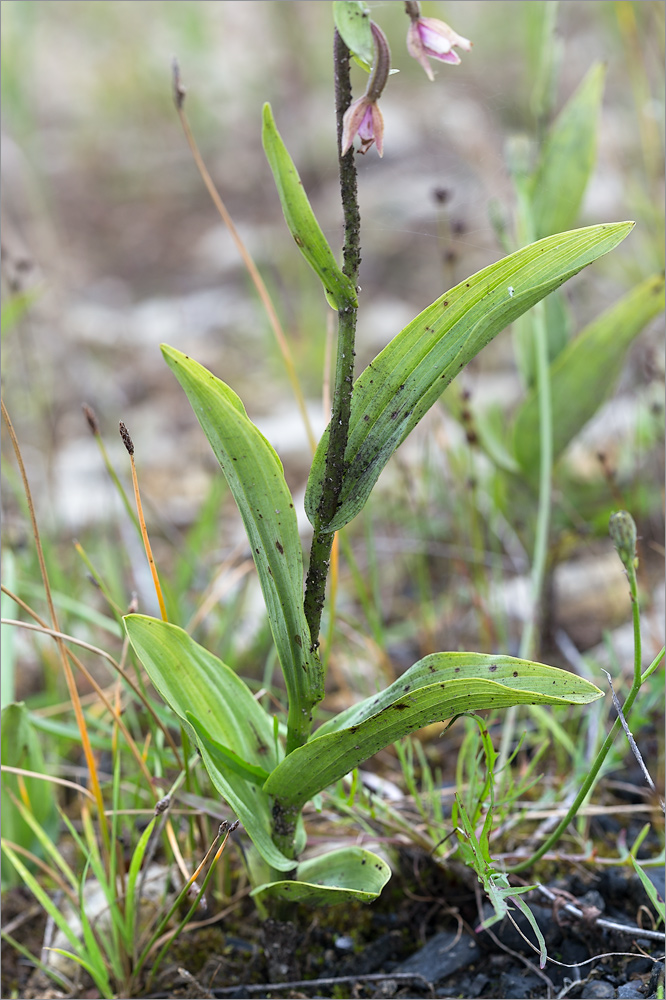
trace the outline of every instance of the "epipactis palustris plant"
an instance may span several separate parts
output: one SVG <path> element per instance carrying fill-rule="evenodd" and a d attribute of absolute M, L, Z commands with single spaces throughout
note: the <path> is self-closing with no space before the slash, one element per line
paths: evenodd
<path fill-rule="evenodd" d="M 260 705 L 236 672 L 172 623 L 134 614 L 125 618 L 129 638 L 155 686 L 195 741 L 213 785 L 239 817 L 262 862 L 253 866 L 255 893 L 262 905 L 272 899 L 306 900 L 314 904 L 375 899 L 391 874 L 379 856 L 354 845 L 299 862 L 307 842 L 301 812 L 307 802 L 379 750 L 427 724 L 466 712 L 525 704 L 584 705 L 602 696 L 598 687 L 569 672 L 527 660 L 478 653 L 436 652 L 420 660 L 384 691 L 350 707 L 312 732 L 314 712 L 325 693 L 324 670 L 317 651 L 333 535 L 361 511 L 389 458 L 465 365 L 505 327 L 590 263 L 617 246 L 634 227 L 631 222 L 596 225 L 542 238 L 476 273 L 441 296 L 399 332 L 357 378 L 354 372 L 354 336 L 358 304 L 359 224 L 353 142 L 359 136 L 363 153 L 374 144 L 382 154 L 384 134 L 378 103 L 389 76 L 390 54 L 386 38 L 361 2 L 336 2 L 334 55 L 338 147 L 345 235 L 342 268 L 322 232 L 267 103 L 263 111 L 263 144 L 290 232 L 303 256 L 320 278 L 327 300 L 338 314 L 338 340 L 331 422 L 315 449 L 304 504 L 313 529 L 306 584 L 295 508 L 278 455 L 248 416 L 240 399 L 230 387 L 185 354 L 165 345 L 161 352 L 185 392 L 221 466 L 242 517 L 257 571 L 289 701 L 285 728 Z M 418 3 L 407 2 L 409 51 L 432 77 L 428 57 L 455 65 L 454 46 L 468 50 L 471 43 L 441 22 L 421 17 Z M 370 71 L 367 90 L 355 103 L 351 100 L 350 54 Z"/>

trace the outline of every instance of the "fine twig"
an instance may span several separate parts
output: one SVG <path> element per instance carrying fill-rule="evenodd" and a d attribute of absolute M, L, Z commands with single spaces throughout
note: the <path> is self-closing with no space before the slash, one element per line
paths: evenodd
<path fill-rule="evenodd" d="M 430 997 L 435 997 L 433 986 L 423 975 L 416 973 L 396 973 L 383 974 L 367 974 L 320 978 L 309 980 L 301 980 L 282 983 L 254 984 L 242 983 L 232 987 L 216 988 L 210 991 L 214 997 L 219 998 L 225 997 L 242 990 L 254 994 L 265 995 L 270 992 L 321 986 L 332 986 L 353 983 L 377 983 L 391 981 L 421 983 L 428 991 Z"/>
<path fill-rule="evenodd" d="M 587 912 L 570 901 L 563 901 L 561 895 L 538 883 L 535 888 L 552 904 L 557 904 L 559 913 L 566 913 L 576 921 L 582 920 L 604 929 L 629 936 L 639 937 L 662 942 L 664 941 L 664 932 L 654 931 L 642 928 L 636 925 L 627 925 L 612 921 L 594 913 L 589 918 Z"/>
<path fill-rule="evenodd" d="M 631 750 L 641 769 L 648 785 L 653 792 L 658 795 L 655 785 L 644 762 L 642 755 L 629 728 L 612 682 L 612 678 L 609 672 L 602 668 L 607 677 L 611 691 L 613 703 L 620 721 L 628 740 Z M 661 796 L 658 796 L 662 811 L 666 812 L 666 804 Z"/>

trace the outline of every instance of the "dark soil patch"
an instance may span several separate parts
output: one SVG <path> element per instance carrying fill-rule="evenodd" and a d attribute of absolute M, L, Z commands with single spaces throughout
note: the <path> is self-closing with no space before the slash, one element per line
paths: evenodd
<path fill-rule="evenodd" d="M 536 950 L 525 941 L 535 942 L 534 932 L 522 916 L 478 933 L 480 897 L 470 873 L 457 864 L 442 870 L 421 853 L 404 851 L 400 869 L 379 901 L 371 907 L 349 906 L 320 910 L 296 907 L 291 920 L 269 920 L 262 924 L 249 900 L 221 925 L 215 925 L 181 936 L 144 998 L 239 998 L 246 997 L 399 998 L 434 997 L 491 998 L 530 998 L 657 997 L 664 970 L 662 944 L 649 934 L 655 930 L 656 918 L 637 876 L 623 868 L 580 869 L 549 884 L 557 902 L 536 895 L 527 899 L 547 943 L 548 961 L 541 971 Z M 51 990 L 39 992 L 40 974 L 30 982 L 28 965 L 3 944 L 3 997 L 64 996 Z M 39 955 L 44 922 L 35 918 L 17 928 L 15 935 Z M 18 889 L 6 897 L 4 921 L 33 902 Z M 599 923 L 599 918 L 638 929 L 626 935 Z M 585 916 L 573 919 L 562 907 L 569 898 Z M 663 894 L 664 873 L 662 868 L 651 875 Z M 74 997 L 97 996 L 83 985 Z M 485 918 L 490 912 L 487 903 L 482 912 Z"/>

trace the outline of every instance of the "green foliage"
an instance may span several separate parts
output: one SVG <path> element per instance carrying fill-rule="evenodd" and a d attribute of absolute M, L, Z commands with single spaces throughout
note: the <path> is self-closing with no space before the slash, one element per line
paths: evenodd
<path fill-rule="evenodd" d="M 370 25 L 370 10 L 362 0 L 334 0 L 333 9 L 335 25 L 342 38 L 360 65 L 369 70 L 374 60 L 374 47 Z"/>
<path fill-rule="evenodd" d="M 613 391 L 620 375 L 628 347 L 648 323 L 664 309 L 664 276 L 655 276 L 639 284 L 588 326 L 560 353 L 550 366 L 550 377 L 553 413 L 553 456 L 557 458 Z M 534 388 L 521 405 L 515 417 L 513 436 L 515 455 L 523 471 L 529 475 L 538 467 L 539 442 L 538 419 L 538 394 Z"/>
<path fill-rule="evenodd" d="M 265 153 L 271 168 L 287 225 L 303 256 L 321 280 L 329 305 L 338 310 L 343 310 L 357 304 L 356 292 L 349 278 L 343 274 L 314 214 L 295 166 L 275 125 L 270 104 L 264 104 L 262 139 Z"/>
<path fill-rule="evenodd" d="M 256 887 L 250 895 L 263 903 L 273 900 L 292 902 L 304 902 L 311 906 L 327 906 L 343 903 L 363 902 L 368 903 L 377 898 L 390 878 L 391 870 L 385 861 L 372 852 L 353 846 L 335 850 L 297 865 L 294 880 L 281 880 Z"/>
<path fill-rule="evenodd" d="M 239 398 L 229 387 L 191 359 L 166 345 L 162 349 L 165 360 L 184 388 L 220 464 L 243 519 L 266 603 L 266 607 L 290 699 L 288 751 L 306 741 L 312 707 L 323 697 L 323 674 L 318 657 L 310 649 L 310 632 L 303 612 L 302 595 L 303 562 L 294 504 L 285 480 L 282 464 L 273 448 L 249 419 Z"/>
<path fill-rule="evenodd" d="M 526 247 L 471 276 L 443 295 L 419 315 L 371 362 L 354 384 L 345 475 L 339 507 L 331 522 L 323 527 L 330 531 L 339 529 L 354 518 L 363 507 L 388 459 L 457 375 L 502 329 L 587 265 L 615 248 L 633 228 L 632 222 L 594 226 L 550 237 Z M 317 449 L 306 491 L 306 511 L 313 524 L 322 492 L 328 434 L 324 435 Z"/>
<path fill-rule="evenodd" d="M 39 839 L 30 818 L 53 835 L 57 826 L 57 813 L 52 784 L 45 780 L 8 773 L 3 774 L 1 802 L 2 838 L 34 854 L 41 855 L 42 851 Z M 8 704 L 2 711 L 1 738 L 3 765 L 42 774 L 46 768 L 39 737 L 32 724 L 29 713 L 24 702 Z M 18 884 L 19 879 L 15 868 L 2 857 L 2 888 Z M 22 800 L 30 805 L 28 816 L 17 805 Z"/>
<path fill-rule="evenodd" d="M 539 161 L 530 182 L 534 217 L 535 235 L 539 238 L 569 229 L 575 225 L 586 188 L 594 166 L 596 151 L 597 123 L 603 92 L 605 69 L 604 64 L 595 64 L 591 69 L 550 128 L 542 148 Z"/>

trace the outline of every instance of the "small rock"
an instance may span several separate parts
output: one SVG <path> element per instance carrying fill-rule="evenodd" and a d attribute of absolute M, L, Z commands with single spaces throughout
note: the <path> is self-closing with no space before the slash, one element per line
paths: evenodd
<path fill-rule="evenodd" d="M 634 975 L 641 976 L 652 972 L 654 962 L 649 958 L 639 956 L 629 961 L 626 967 L 626 976 L 630 981 Z"/>
<path fill-rule="evenodd" d="M 501 995 L 512 1000 L 527 1000 L 534 996 L 542 996 L 544 991 L 544 982 L 535 974 L 525 970 L 524 972 L 510 971 L 502 973 L 500 980 Z"/>
<path fill-rule="evenodd" d="M 425 946 L 400 965 L 393 971 L 400 972 L 418 973 L 423 976 L 430 982 L 435 984 L 455 972 L 479 960 L 481 953 L 478 945 L 468 934 L 462 934 L 458 940 L 456 934 L 444 931 L 439 933 L 429 940 Z"/>
<path fill-rule="evenodd" d="M 616 992 L 615 987 L 609 982 L 605 980 L 595 980 L 585 985 L 582 990 L 580 995 L 582 1000 L 602 1000 L 602 998 L 616 998 Z"/>
<path fill-rule="evenodd" d="M 616 996 L 625 1000 L 644 1000 L 646 994 L 645 993 L 644 989 L 640 988 L 636 982 L 629 982 L 618 987 Z"/>
<path fill-rule="evenodd" d="M 646 990 L 649 995 L 656 994 L 660 985 L 663 991 L 664 982 L 664 962 L 658 962 L 653 965 L 652 971 L 649 979 L 646 985 Z"/>

